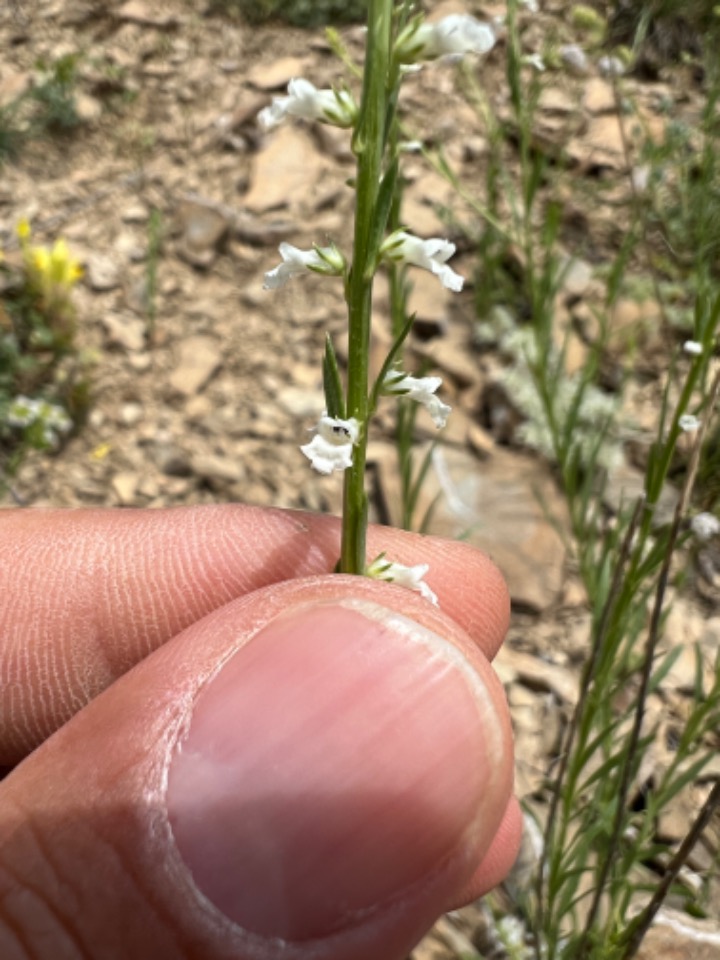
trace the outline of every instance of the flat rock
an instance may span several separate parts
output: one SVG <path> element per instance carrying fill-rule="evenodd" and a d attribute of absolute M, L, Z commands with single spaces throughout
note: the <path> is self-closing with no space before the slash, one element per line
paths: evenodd
<path fill-rule="evenodd" d="M 178 24 L 178 17 L 171 13 L 161 13 L 152 9 L 151 5 L 138 0 L 127 0 L 127 2 L 121 5 L 115 13 L 116 18 L 123 21 L 159 28 L 166 28 Z"/>
<path fill-rule="evenodd" d="M 277 59 L 269 63 L 260 63 L 248 72 L 247 79 L 250 84 L 256 88 L 265 91 L 275 91 L 286 87 L 291 79 L 302 76 L 306 67 L 306 60 L 290 56 Z"/>
<path fill-rule="evenodd" d="M 436 453 L 422 491 L 416 519 L 421 519 L 430 503 L 440 494 L 427 532 L 453 539 L 461 538 L 487 553 L 505 576 L 514 604 L 534 612 L 544 611 L 555 602 L 562 588 L 565 548 L 556 526 L 568 528 L 566 505 L 541 461 L 498 448 L 482 462 L 465 449 L 441 447 Z M 370 453 L 377 467 L 382 497 L 391 523 L 398 526 L 400 501 L 395 449 L 389 444 L 373 444 Z M 421 463 L 423 451 L 418 449 L 415 462 Z"/>
<path fill-rule="evenodd" d="M 447 328 L 448 320 L 448 311 L 451 295 L 430 272 L 417 270 L 412 272 L 410 292 L 408 300 L 408 315 L 416 314 L 418 320 L 426 331 L 433 329 L 437 333 L 441 333 Z"/>
<path fill-rule="evenodd" d="M 96 292 L 104 292 L 118 287 L 120 283 L 120 270 L 118 265 L 112 257 L 102 254 L 90 254 L 86 261 L 86 275 L 89 286 Z"/>
<path fill-rule="evenodd" d="M 612 84 L 601 78 L 595 77 L 589 79 L 585 86 L 583 97 L 583 104 L 586 110 L 593 114 L 612 113 L 616 111 L 616 99 Z"/>
<path fill-rule="evenodd" d="M 144 321 L 136 317 L 129 317 L 117 314 L 104 314 L 101 319 L 102 324 L 106 330 L 108 343 L 115 346 L 119 346 L 131 352 L 142 352 L 146 346 L 146 325 Z"/>
<path fill-rule="evenodd" d="M 257 213 L 291 205 L 300 197 L 309 197 L 321 173 L 322 163 L 309 138 L 298 128 L 289 125 L 280 128 L 269 136 L 254 159 L 250 188 L 244 199 L 244 205 L 248 210 Z"/>
<path fill-rule="evenodd" d="M 137 490 L 140 478 L 137 473 L 129 471 L 124 471 L 114 475 L 110 483 L 120 505 L 126 506 L 135 503 L 137 494 Z"/>
<path fill-rule="evenodd" d="M 189 262 L 196 266 L 206 268 L 214 261 L 230 229 L 230 220 L 213 205 L 194 201 L 184 201 L 180 206 L 178 215 L 180 224 L 181 234 L 179 253 Z"/>
<path fill-rule="evenodd" d="M 176 391 L 188 397 L 192 396 L 202 390 L 219 368 L 222 361 L 222 354 L 215 340 L 209 337 L 198 335 L 186 339 L 180 344 L 178 362 L 169 379 L 170 386 Z"/>
<path fill-rule="evenodd" d="M 245 478 L 245 472 L 240 462 L 221 455 L 211 454 L 198 454 L 192 457 L 191 464 L 194 474 L 214 485 L 224 485 L 241 481 Z"/>

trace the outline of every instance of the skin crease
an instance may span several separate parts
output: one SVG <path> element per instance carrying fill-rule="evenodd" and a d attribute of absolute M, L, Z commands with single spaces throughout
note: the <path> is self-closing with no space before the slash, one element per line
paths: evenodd
<path fill-rule="evenodd" d="M 489 560 L 468 546 L 377 528 L 369 530 L 368 556 L 386 551 L 390 559 L 408 564 L 430 563 L 429 583 L 440 599 L 440 610 L 402 588 L 358 578 L 327 576 L 337 560 L 339 525 L 333 518 L 232 505 L 157 511 L 6 511 L 0 518 L 0 589 L 4 598 L 0 618 L 0 759 L 7 767 L 26 759 L 0 786 L 0 956 L 4 958 L 127 957 L 274 958 L 273 948 L 239 939 L 237 929 L 199 904 L 163 827 L 163 766 L 188 720 L 194 699 L 223 661 L 275 616 L 311 599 L 365 597 L 411 618 L 451 641 L 486 681 L 505 745 L 500 774 L 483 823 L 468 827 L 477 868 L 454 867 L 451 855 L 445 875 L 423 883 L 406 898 L 330 942 L 292 947 L 282 956 L 304 958 L 399 960 L 438 913 L 478 895 L 500 882 L 514 860 L 520 829 L 519 809 L 510 797 L 512 760 L 508 718 L 502 690 L 487 666 L 506 631 L 509 606 L 504 582 Z M 15 904 L 8 920 L 3 904 Z"/>

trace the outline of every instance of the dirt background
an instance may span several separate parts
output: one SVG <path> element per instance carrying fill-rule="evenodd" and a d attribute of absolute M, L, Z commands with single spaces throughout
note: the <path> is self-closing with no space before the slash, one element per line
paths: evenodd
<path fill-rule="evenodd" d="M 339 513 L 341 482 L 312 473 L 298 449 L 323 407 L 320 360 L 326 330 L 343 356 L 344 304 L 336 282 L 304 277 L 273 293 L 262 290 L 263 273 L 278 263 L 277 244 L 284 239 L 302 248 L 331 239 L 349 250 L 352 160 L 345 132 L 295 122 L 263 135 L 256 114 L 297 75 L 326 87 L 344 75 L 322 34 L 281 26 L 259 27 L 208 13 L 199 0 L 100 2 L 92 0 L 28 0 L 0 7 L 0 103 L 6 103 L 37 80 L 37 62 L 80 52 L 76 95 L 81 124 L 67 135 L 34 139 L 0 173 L 0 247 L 16 256 L 15 225 L 22 216 L 30 218 L 36 243 L 64 236 L 86 269 L 76 297 L 79 351 L 93 382 L 88 422 L 55 454 L 31 454 L 14 479 L 4 505 L 158 507 L 225 500 Z M 560 534 L 568 521 L 549 466 L 512 440 L 518 413 L 497 385 L 507 358 L 478 346 L 475 330 L 473 237 L 482 230 L 478 217 L 420 157 L 410 155 L 404 221 L 419 236 L 448 235 L 459 245 L 453 267 L 469 279 L 462 295 L 447 294 L 431 276 L 414 271 L 411 307 L 419 316 L 419 334 L 411 344 L 418 359 L 428 358 L 444 377 L 443 396 L 454 408 L 429 480 L 427 498 L 442 494 L 433 532 L 466 536 L 494 557 L 509 580 L 515 612 L 510 638 L 498 663 L 517 731 L 517 793 L 540 810 L 545 802 L 544 776 L 578 689 L 579 669 L 587 647 L 589 612 Z M 559 329 L 603 297 L 596 270 L 613 258 L 623 237 L 635 148 L 645 136 L 661 137 L 668 118 L 698 116 L 702 89 L 689 69 L 628 82 L 645 123 L 641 130 L 619 117 L 613 88 L 591 59 L 585 70 L 549 73 L 537 117 L 537 143 L 564 151 L 574 171 L 560 233 L 567 255 L 577 257 L 557 304 Z M 409 79 L 403 98 L 407 128 L 427 144 L 441 143 L 469 191 L 481 198 L 488 144 L 482 120 L 456 91 L 456 67 L 437 62 Z M 675 600 L 668 627 L 668 642 L 686 647 L 655 706 L 672 722 L 692 686 L 695 642 L 710 652 L 720 643 L 720 616 L 692 592 Z M 414 960 L 505 955 L 486 905 L 476 904 L 444 918 L 413 954 Z M 382 410 L 369 455 L 373 518 L 386 523 L 398 517 L 390 412 Z M 623 351 L 627 330 L 644 330 L 644 358 L 665 357 L 675 335 L 662 328 L 660 305 L 647 296 L 622 299 L 616 308 L 617 350 Z M 692 929 L 665 921 L 644 956 L 720 957 L 720 931 L 709 922 Z M 547 3 L 539 15 L 523 14 L 523 52 L 540 53 L 548 39 L 573 42 L 563 2 Z M 627 390 L 635 443 L 650 445 L 660 379 L 646 370 Z M 503 41 L 476 71 L 497 116 L 509 114 Z M 657 833 L 670 847 L 679 840 L 705 788 L 683 794 Z M 617 465 L 609 498 L 639 490 L 642 474 L 629 455 Z M 387 291 L 381 277 L 376 296 L 376 361 L 387 341 Z M 510 912 L 532 857 L 531 845 L 499 904 Z M 707 838 L 690 866 L 702 876 L 712 863 L 717 841 Z M 356 27 L 341 31 L 351 55 L 362 58 L 362 30 Z M 505 12 L 502 2 L 471 7 L 483 19 Z M 567 361 L 577 369 L 586 356 L 579 336 Z M 156 291 L 152 293 L 153 241 L 160 235 Z M 433 4 L 433 17 L 464 9 L 456 3 Z M 435 430 L 420 417 L 419 440 L 428 443 Z M 507 163 L 517 163 L 513 145 L 507 141 Z"/>

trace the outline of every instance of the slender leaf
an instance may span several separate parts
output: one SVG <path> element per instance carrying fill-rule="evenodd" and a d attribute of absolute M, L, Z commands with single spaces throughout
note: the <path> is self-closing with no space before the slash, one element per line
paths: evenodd
<path fill-rule="evenodd" d="M 330 335 L 326 334 L 325 350 L 322 367 L 323 373 L 323 383 L 327 412 L 330 417 L 344 419 L 346 418 L 346 412 L 344 394 L 336 356 Z"/>

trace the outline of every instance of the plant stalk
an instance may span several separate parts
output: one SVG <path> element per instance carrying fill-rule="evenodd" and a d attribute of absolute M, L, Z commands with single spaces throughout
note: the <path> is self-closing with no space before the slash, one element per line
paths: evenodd
<path fill-rule="evenodd" d="M 359 420 L 360 436 L 354 449 L 352 466 L 345 472 L 340 573 L 363 574 L 366 564 L 367 497 L 365 491 L 365 473 L 369 403 L 368 391 L 369 357 L 373 280 L 378 252 L 373 241 L 373 229 L 385 148 L 388 84 L 391 44 L 393 0 L 370 0 L 368 10 L 368 39 L 359 117 L 353 139 L 353 149 L 357 158 L 355 225 L 353 257 L 346 289 L 349 321 L 348 350 L 347 417 Z"/>

